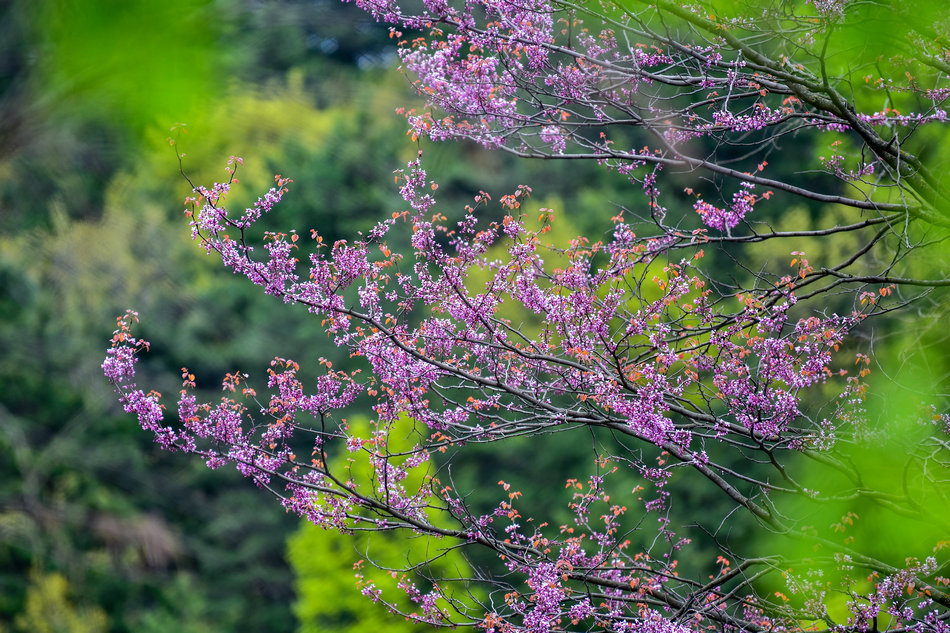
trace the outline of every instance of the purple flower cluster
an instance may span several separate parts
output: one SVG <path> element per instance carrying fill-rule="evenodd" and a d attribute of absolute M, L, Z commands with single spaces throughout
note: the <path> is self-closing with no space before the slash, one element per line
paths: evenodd
<path fill-rule="evenodd" d="M 658 448 L 676 460 L 707 473 L 713 467 L 699 435 L 718 438 L 738 431 L 772 441 L 785 437 L 801 417 L 800 394 L 831 377 L 832 353 L 862 316 L 811 316 L 790 324 L 788 314 L 796 299 L 789 281 L 773 303 L 750 297 L 739 315 L 717 313 L 695 263 L 702 255 L 657 267 L 679 242 L 676 235 L 639 237 L 621 221 L 606 244 L 577 239 L 564 251 L 550 251 L 541 241 L 546 229 L 530 230 L 520 215 L 482 224 L 475 209 L 490 202 L 484 193 L 453 228 L 435 210 L 434 186 L 417 158 L 402 175 L 401 192 L 410 209 L 378 224 L 368 241 L 339 241 L 327 250 L 315 231 L 307 275 L 298 273 L 300 241 L 295 234 L 268 233 L 260 252 L 244 242 L 245 231 L 286 193 L 286 181 L 232 221 L 225 205 L 228 186 L 197 190 L 202 205 L 193 221 L 194 235 L 225 264 L 282 301 L 302 304 L 323 319 L 328 332 L 370 371 L 337 372 L 323 360 L 324 374 L 307 386 L 300 381 L 296 362 L 277 358 L 268 371 L 268 397 L 255 413 L 245 401 L 258 398 L 244 374 L 230 374 L 223 383 L 228 396 L 214 404 L 197 402 L 193 376 L 184 369 L 177 424 L 166 424 L 158 395 L 141 392 L 134 384 L 136 355 L 148 346 L 131 336 L 133 313 L 121 319 L 103 368 L 126 407 L 164 448 L 197 453 L 214 469 L 229 463 L 262 486 L 285 485 L 284 507 L 324 527 L 348 531 L 366 522 L 363 511 L 371 507 L 397 523 L 446 534 L 431 524 L 429 508 L 440 501 L 465 527 L 458 535 L 466 541 L 490 538 L 496 520 L 507 517 L 506 542 L 529 548 L 544 540 L 558 557 L 514 565 L 531 592 L 531 600 L 511 602 L 526 631 L 556 630 L 560 621 L 600 618 L 620 631 L 628 620 L 623 600 L 597 607 L 568 590 L 572 567 L 605 568 L 602 581 L 632 583 L 643 591 L 661 591 L 676 560 L 668 557 L 643 566 L 618 541 L 625 508 L 609 502 L 599 475 L 571 502 L 577 523 L 560 541 L 527 526 L 509 500 L 478 520 L 468 516 L 464 500 L 411 476 L 428 468 L 434 453 L 471 441 L 497 441 L 520 434 L 544 418 L 552 425 L 602 423 Z M 657 516 L 657 531 L 674 553 L 689 542 L 674 533 L 665 514 L 670 502 L 665 458 L 659 467 L 632 462 L 655 494 L 641 498 L 643 511 Z M 360 485 L 333 472 L 324 456 L 329 443 L 337 443 L 353 454 L 366 456 L 372 482 Z M 672 405 L 702 393 L 723 403 L 726 411 L 700 426 L 679 423 Z M 368 436 L 353 435 L 338 418 L 362 393 L 375 400 L 376 431 Z M 395 459 L 384 430 L 409 419 L 425 430 L 414 447 Z M 499 311 L 513 304 L 542 323 L 538 332 L 516 331 Z M 404 226 L 411 232 L 411 267 L 385 245 L 390 233 Z M 430 618 L 439 619 L 438 593 L 422 595 L 408 579 L 403 588 Z M 734 197 L 732 228 L 756 202 L 749 184 Z M 531 191 L 525 187 L 499 200 L 508 213 L 518 210 Z M 630 279 L 654 269 L 653 291 L 630 292 Z M 294 452 L 302 433 L 313 438 L 312 459 L 302 461 Z M 646 627 L 674 626 L 650 609 L 639 616 Z M 595 526 L 592 510 L 598 503 L 608 505 Z M 790 446 L 813 448 L 819 444 L 804 438 Z M 586 534 L 585 546 L 571 530 Z"/>
<path fill-rule="evenodd" d="M 871 284 L 886 277 L 850 275 L 865 250 L 836 268 L 811 265 L 796 251 L 791 275 L 739 265 L 733 278 L 702 260 L 709 245 L 788 237 L 746 221 L 758 203 L 774 193 L 860 210 L 862 223 L 829 231 L 902 226 L 943 193 L 910 151 L 909 138 L 921 124 L 946 124 L 945 45 L 918 38 L 922 61 L 880 59 L 878 66 L 901 64 L 903 77 L 868 81 L 864 89 L 849 77 L 827 77 L 813 31 L 845 19 L 847 0 L 810 0 L 820 18 L 763 6 L 761 15 L 721 17 L 707 7 L 660 0 L 637 9 L 615 3 L 563 5 L 545 0 L 422 0 L 411 13 L 394 0 L 355 0 L 355 4 L 391 27 L 403 67 L 428 105 L 405 112 L 414 138 L 467 139 L 522 155 L 593 159 L 643 190 L 644 204 L 625 203 L 601 237 L 549 244 L 553 210 L 534 208 L 526 186 L 496 200 L 483 191 L 455 222 L 443 211 L 419 156 L 396 174 L 404 205 L 358 238 L 325 244 L 319 232 L 267 232 L 262 243 L 250 240 L 262 218 L 282 200 L 290 180 L 283 177 L 251 207 L 231 214 L 226 200 L 236 180 L 195 189 L 189 213 L 193 238 L 231 270 L 284 303 L 303 305 L 323 324 L 332 342 L 348 351 L 355 369 L 343 372 L 321 358 L 319 377 L 305 383 L 294 360 L 275 358 L 267 372 L 268 396 L 259 398 L 246 373 L 224 378 L 224 398 L 201 403 L 193 375 L 183 369 L 176 421 L 168 421 L 159 393 L 141 391 L 135 381 L 136 360 L 149 344 L 133 337 L 134 312 L 121 318 L 102 368 L 124 406 L 163 448 L 197 454 L 211 467 L 231 466 L 280 497 L 284 508 L 330 530 L 404 530 L 494 552 L 504 573 L 484 581 L 487 591 L 466 602 L 435 581 L 427 591 L 414 571 L 393 577 L 417 611 L 403 616 L 430 624 L 466 626 L 507 633 L 588 630 L 662 633 L 799 630 L 808 619 L 830 621 L 831 590 L 850 596 L 850 621 L 839 619 L 830 630 L 876 631 L 875 618 L 887 616 L 901 631 L 947 633 L 945 580 L 930 560 L 894 570 L 822 540 L 842 571 L 871 570 L 865 586 L 829 587 L 818 573 L 786 571 L 779 555 L 733 567 L 726 541 L 708 578 L 681 578 L 678 563 L 691 541 L 673 521 L 675 473 L 686 472 L 718 488 L 730 502 L 776 533 L 795 531 L 772 503 L 775 491 L 828 501 L 821 491 L 803 488 L 785 468 L 801 456 L 849 468 L 824 454 L 838 443 L 868 440 L 868 359 L 859 355 L 856 375 L 836 366 L 836 354 L 866 316 L 882 311 L 893 286 L 855 291 L 855 312 L 842 315 L 803 301 L 853 283 Z M 469 491 L 455 490 L 447 464 L 464 446 L 580 429 L 595 438 L 594 474 L 566 482 L 570 520 L 558 526 L 520 514 L 519 493 L 503 481 L 499 502 L 489 511 L 472 509 Z M 806 134 L 839 132 L 832 156 L 817 163 L 862 193 L 857 198 L 764 177 L 764 157 Z M 722 208 L 698 196 L 692 207 L 705 227 L 689 231 L 665 204 L 659 177 L 695 171 L 738 184 Z M 920 113 L 862 112 L 839 90 L 844 86 L 893 101 L 918 99 Z M 764 595 L 757 579 L 780 569 L 792 596 Z M 642 484 L 612 499 L 609 477 L 623 468 Z M 346 422 L 359 398 L 374 415 L 366 432 Z M 366 598 L 396 606 L 380 587 L 359 577 Z M 947 433 L 950 417 L 932 407 L 921 420 Z M 858 142 L 868 159 L 848 164 L 838 147 Z M 334 466 L 333 454 L 360 463 L 366 476 Z M 816 410 L 809 395 L 838 394 L 832 405 Z M 617 453 L 602 455 L 601 433 L 610 434 Z M 933 464 L 945 464 L 943 439 L 934 443 Z M 395 428 L 410 442 L 398 449 L 391 441 Z M 758 462 L 748 473 L 735 464 Z M 773 476 L 756 478 L 771 463 Z M 630 537 L 649 528 L 650 538 Z"/>
<path fill-rule="evenodd" d="M 752 211 L 754 206 L 759 199 L 752 191 L 756 185 L 748 182 L 741 182 L 739 191 L 734 194 L 731 205 L 728 209 L 721 209 L 699 198 L 694 204 L 693 207 L 705 225 L 723 232 L 728 232 L 740 224 L 748 214 Z"/>

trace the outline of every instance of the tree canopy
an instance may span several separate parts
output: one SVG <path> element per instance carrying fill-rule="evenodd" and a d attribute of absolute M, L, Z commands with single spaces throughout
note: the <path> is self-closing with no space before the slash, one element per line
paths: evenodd
<path fill-rule="evenodd" d="M 284 303 L 311 312 L 347 360 L 319 359 L 317 377 L 304 380 L 298 362 L 280 355 L 267 368 L 267 395 L 242 371 L 225 375 L 223 399 L 199 401 L 195 373 L 183 368 L 176 415 L 169 415 L 158 393 L 137 387 L 136 364 L 150 346 L 136 331 L 136 312 L 120 317 L 104 367 L 124 406 L 165 450 L 194 454 L 214 470 L 229 465 L 279 498 L 284 508 L 327 530 L 350 534 L 402 532 L 442 543 L 421 562 L 407 560 L 395 589 L 365 579 L 362 594 L 408 619 L 436 626 L 476 626 L 488 631 L 947 630 L 947 433 L 945 360 L 926 349 L 945 333 L 921 328 L 913 348 L 906 318 L 941 318 L 948 275 L 941 254 L 947 227 L 946 155 L 947 11 L 935 3 L 914 11 L 887 2 L 699 3 L 433 2 L 415 6 L 359 0 L 355 4 L 389 27 L 403 67 L 428 105 L 404 110 L 414 140 L 467 140 L 524 158 L 597 163 L 629 186 L 599 234 L 553 243 L 562 209 L 533 206 L 530 182 L 502 194 L 478 192 L 465 208 L 447 208 L 421 152 L 395 177 L 403 202 L 357 235 L 330 240 L 321 226 L 260 227 L 293 198 L 293 179 L 278 174 L 275 186 L 243 210 L 230 204 L 244 160 L 231 157 L 228 180 L 194 188 L 186 204 L 193 238 L 228 269 Z M 513 445 L 536 485 L 530 489 L 464 475 L 486 451 Z M 586 464 L 544 459 L 561 441 L 585 448 Z M 563 489 L 561 511 L 532 499 L 538 483 Z M 898 329 L 897 355 L 880 349 L 881 333 Z M 358 477 L 344 465 L 347 454 L 368 464 L 369 475 Z M 374 415 L 368 429 L 348 422 L 354 411 Z M 442 565 L 443 551 L 466 556 L 466 565 Z M 803 245 L 822 244 L 818 261 Z M 872 383 L 874 369 L 892 380 Z"/>

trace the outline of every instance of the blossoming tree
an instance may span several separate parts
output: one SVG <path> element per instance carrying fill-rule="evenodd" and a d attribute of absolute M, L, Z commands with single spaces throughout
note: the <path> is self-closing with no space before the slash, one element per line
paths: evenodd
<path fill-rule="evenodd" d="M 194 238 L 226 266 L 285 303 L 305 305 L 354 361 L 345 371 L 323 361 L 320 379 L 305 384 L 294 360 L 275 358 L 268 369 L 269 396 L 260 397 L 240 372 L 224 378 L 225 399 L 199 404 L 187 369 L 173 422 L 157 394 L 136 387 L 134 365 L 149 343 L 134 337 L 132 311 L 120 319 L 104 367 L 124 406 L 164 449 L 195 454 L 213 468 L 232 465 L 299 515 L 331 531 L 401 531 L 432 540 L 426 556 L 392 572 L 415 610 L 396 609 L 396 598 L 364 578 L 365 596 L 433 626 L 474 626 L 488 631 L 949 630 L 947 484 L 949 418 L 936 399 L 911 415 L 911 426 L 873 424 L 866 398 L 871 356 L 853 341 L 872 322 L 948 285 L 939 260 L 917 265 L 928 246 L 939 251 L 949 220 L 941 140 L 950 92 L 946 9 L 841 0 L 789 3 L 570 2 L 566 0 L 426 0 L 412 12 L 393 0 L 355 2 L 390 27 L 405 70 L 430 107 L 404 112 L 414 137 L 469 140 L 526 158 L 595 161 L 628 181 L 636 195 L 621 206 L 603 240 L 576 239 L 554 248 L 546 243 L 551 209 L 535 229 L 521 211 L 531 190 L 526 185 L 494 202 L 484 193 L 450 221 L 419 158 L 398 174 L 407 208 L 390 210 L 369 234 L 327 245 L 318 232 L 269 232 L 255 249 L 253 228 L 289 192 L 284 177 L 252 207 L 235 213 L 225 202 L 234 180 L 196 188 L 187 206 Z M 593 447 L 590 468 L 567 477 L 539 471 L 538 478 L 564 488 L 570 523 L 522 515 L 520 492 L 500 481 L 498 504 L 486 512 L 454 484 L 450 460 L 474 446 L 554 434 L 572 434 Z M 729 512 L 708 516 L 695 507 L 692 527 L 671 524 L 675 480 L 707 486 L 728 503 Z M 856 528 L 859 506 L 916 534 L 876 549 Z M 780 209 L 796 202 L 836 209 L 834 226 L 775 228 Z M 811 263 L 795 244 L 846 236 L 858 245 L 835 260 Z M 861 463 L 860 453 L 904 439 L 881 458 L 898 462 L 890 489 L 869 483 L 884 465 Z M 731 537 L 736 520 L 795 544 L 771 547 Z M 429 561 L 457 549 L 477 563 L 454 575 Z M 345 412 L 372 403 L 372 433 L 351 431 Z M 756 269 L 742 260 L 745 245 L 766 242 L 774 259 Z M 832 526 L 799 509 L 798 499 L 838 511 Z M 683 565 L 697 539 L 715 548 L 715 557 Z M 642 482 L 622 499 L 609 491 L 620 473 Z M 368 478 L 339 466 L 348 454 L 371 465 Z M 823 141 L 831 149 L 812 160 L 807 151 Z M 769 161 L 800 171 L 770 174 Z"/>

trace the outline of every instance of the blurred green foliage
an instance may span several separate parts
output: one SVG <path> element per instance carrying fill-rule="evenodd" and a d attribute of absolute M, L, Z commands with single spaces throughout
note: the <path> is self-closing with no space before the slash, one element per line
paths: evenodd
<path fill-rule="evenodd" d="M 272 217 L 272 226 L 319 229 L 330 241 L 351 236 L 401 205 L 391 174 L 416 152 L 393 108 L 412 99 L 400 74 L 381 69 L 389 43 L 361 11 L 335 2 L 172 2 L 157 8 L 102 0 L 80 4 L 51 1 L 38 5 L 24 1 L 3 4 L 0 93 L 0 387 L 0 622 L 40 627 L 35 605 L 104 615 L 88 623 L 111 631 L 294 630 L 292 571 L 285 561 L 285 539 L 297 523 L 232 472 L 209 472 L 200 464 L 158 451 L 117 406 L 98 369 L 115 316 L 132 306 L 142 314 L 142 335 L 154 341 L 153 353 L 142 360 L 143 379 L 173 395 L 179 367 L 189 366 L 212 398 L 220 375 L 241 368 L 260 380 L 260 370 L 274 354 L 299 359 L 306 370 L 313 365 L 299 352 L 343 360 L 305 311 L 288 310 L 222 269 L 190 242 L 180 202 L 188 192 L 173 150 L 184 152 L 183 168 L 196 183 L 226 176 L 223 168 L 230 154 L 246 158 L 232 202 L 248 205 L 270 185 L 275 171 L 295 178 L 291 193 Z M 482 187 L 506 192 L 534 176 L 558 179 L 531 165 L 517 172 L 503 158 L 460 146 L 430 147 L 448 206 L 460 208 Z M 567 201 L 610 179 L 559 168 Z M 331 601 L 360 599 L 350 579 L 332 585 Z M 503 469 L 520 449 L 512 447 L 511 458 L 496 452 L 494 470 Z"/>
<path fill-rule="evenodd" d="M 430 577 L 455 579 L 459 581 L 449 593 L 457 596 L 460 604 L 471 604 L 468 583 L 461 580 L 472 577 L 469 565 L 457 550 L 448 549 L 452 544 L 425 535 L 412 535 L 406 532 L 374 532 L 360 531 L 347 535 L 305 523 L 288 541 L 288 559 L 294 570 L 297 600 L 293 609 L 300 622 L 300 633 L 360 632 L 377 628 L 400 632 L 432 630 L 430 626 L 393 615 L 380 603 L 371 602 L 356 589 L 372 585 L 405 614 L 420 613 L 420 607 L 409 600 L 398 586 L 403 580 L 413 583 L 423 594 L 431 590 Z M 338 455 L 331 466 L 338 474 L 359 487 L 375 486 L 373 469 L 366 451 Z M 390 452 L 407 452 L 419 441 L 408 419 L 380 431 Z M 349 429 L 363 438 L 377 435 L 366 418 L 350 420 Z M 404 482 L 407 490 L 415 490 L 424 484 L 425 473 L 414 469 Z M 441 600 L 439 608 L 449 608 Z M 436 524 L 444 522 L 435 517 Z"/>
<path fill-rule="evenodd" d="M 324 335 L 300 313 L 290 315 L 278 331 L 271 327 L 281 307 L 256 300 L 257 293 L 218 268 L 189 241 L 180 203 L 188 189 L 166 138 L 173 123 L 193 122 L 196 156 L 186 158 L 188 168 L 206 181 L 221 173 L 229 154 L 249 154 L 247 199 L 270 180 L 272 171 L 301 158 L 332 164 L 332 150 L 323 139 L 348 113 L 343 96 L 364 93 L 355 58 L 330 58 L 301 46 L 295 59 L 270 59 L 288 31 L 314 27 L 315 21 L 270 23 L 262 9 L 288 8 L 305 15 L 307 4 L 178 1 L 156 5 L 99 1 L 79 3 L 11 1 L 0 6 L 0 263 L 0 620 L 10 630 L 40 630 L 58 617 L 57 630 L 166 631 L 293 630 L 291 572 L 284 559 L 284 538 L 297 522 L 272 508 L 269 497 L 244 485 L 236 472 L 209 473 L 202 465 L 161 453 L 116 407 L 98 368 L 115 316 L 133 305 L 148 317 L 147 335 L 160 341 L 161 352 L 146 362 L 145 373 L 158 376 L 164 391 L 174 393 L 177 366 L 198 364 L 209 384 L 237 366 L 258 367 L 275 353 L 288 355 Z M 315 108 L 315 77 L 327 78 L 330 88 L 346 83 L 335 110 Z M 338 11 L 351 22 L 355 9 L 334 4 L 320 8 L 324 17 Z M 81 611 L 87 630 L 70 624 Z"/>
<path fill-rule="evenodd" d="M 190 241 L 180 202 L 190 189 L 179 173 L 175 150 L 185 153 L 183 168 L 196 184 L 226 177 L 224 165 L 231 154 L 246 158 L 231 204 L 251 204 L 279 172 L 294 179 L 290 192 L 268 222 L 273 229 L 318 229 L 328 241 L 347 238 L 403 206 L 391 175 L 418 151 L 393 108 L 412 101 L 404 77 L 386 67 L 393 57 L 384 31 L 357 9 L 333 0 L 175 0 L 158 4 L 97 0 L 21 0 L 0 4 L 0 625 L 8 630 L 131 631 L 361 630 L 400 626 L 367 605 L 352 580 L 357 557 L 404 563 L 422 543 L 381 536 L 352 540 L 298 523 L 234 472 L 208 472 L 202 464 L 159 451 L 117 406 L 99 368 L 115 317 L 129 307 L 141 312 L 141 335 L 154 343 L 141 365 L 143 381 L 174 395 L 181 366 L 194 370 L 209 399 L 216 397 L 219 376 L 240 369 L 259 382 L 268 360 L 276 355 L 300 360 L 304 380 L 319 355 L 342 367 L 348 361 L 303 310 L 290 309 L 222 269 Z M 447 211 L 459 212 L 483 188 L 497 197 L 525 182 L 537 195 L 524 209 L 532 221 L 542 206 L 556 209 L 550 243 L 562 244 L 579 233 L 600 240 L 620 205 L 636 208 L 640 194 L 622 179 L 576 162 L 520 162 L 464 144 L 425 145 L 426 162 Z M 471 500 L 483 512 L 496 503 L 495 484 L 503 478 L 524 493 L 522 513 L 570 522 L 565 479 L 593 474 L 595 457 L 614 446 L 615 438 L 555 433 L 542 439 L 468 448 L 450 463 L 457 489 L 481 492 Z M 703 490 L 674 482 L 673 525 L 690 522 L 689 509 L 701 504 L 717 517 L 732 507 Z M 623 500 L 641 482 L 627 475 L 611 478 L 612 496 Z M 823 208 L 788 209 L 787 221 L 800 219 L 837 217 Z M 713 564 L 700 542 L 683 565 Z M 936 352 L 928 362 L 945 375 L 946 356 Z M 944 331 L 935 327 L 925 344 L 938 348 Z M 773 165 L 779 176 L 800 169 L 791 162 Z M 464 570 L 466 562 L 448 556 L 440 563 Z M 840 246 L 809 245 L 817 254 Z M 507 314 L 530 327 L 530 316 Z M 537 471 L 554 474 L 539 482 Z"/>
<path fill-rule="evenodd" d="M 113 124 L 134 132 L 169 118 L 189 114 L 197 108 L 226 94 L 228 76 L 223 72 L 229 60 L 222 49 L 228 48 L 220 12 L 225 7 L 211 0 L 168 0 L 159 4 L 105 0 L 78 3 L 67 0 L 42 0 L 33 3 L 33 35 L 39 42 L 33 80 L 42 84 L 41 99 L 54 104 L 69 103 L 70 116 L 89 116 L 108 117 Z"/>
<path fill-rule="evenodd" d="M 103 609 L 96 607 L 85 608 L 76 606 L 68 599 L 69 585 L 65 577 L 59 573 L 41 574 L 33 572 L 31 576 L 23 613 L 17 615 L 14 621 L 14 630 L 25 633 L 101 633 L 106 631 L 107 617 Z"/>

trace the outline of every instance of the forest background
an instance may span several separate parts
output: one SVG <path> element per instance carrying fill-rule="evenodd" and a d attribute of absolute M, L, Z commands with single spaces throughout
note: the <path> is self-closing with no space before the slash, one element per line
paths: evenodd
<path fill-rule="evenodd" d="M 221 179 L 228 156 L 243 156 L 244 196 L 267 188 L 275 172 L 294 179 L 294 189 L 271 220 L 275 227 L 318 228 L 328 242 L 351 235 L 404 206 L 392 175 L 419 151 L 395 109 L 417 100 L 399 70 L 385 30 L 363 12 L 334 0 L 173 0 L 161 3 L 36 0 L 0 3 L 0 631 L 362 631 L 378 625 L 386 615 L 359 599 L 352 570 L 362 544 L 301 524 L 232 472 L 210 472 L 193 460 L 159 451 L 118 406 L 98 367 L 116 315 L 131 307 L 143 315 L 144 336 L 154 344 L 144 369 L 173 394 L 175 376 L 183 365 L 211 382 L 200 386 L 213 393 L 216 378 L 236 370 L 255 372 L 274 354 L 312 362 L 322 355 L 344 369 L 347 362 L 304 311 L 289 312 L 219 266 L 191 242 L 179 202 L 189 193 L 174 150 L 185 152 L 184 167 L 195 183 Z M 445 206 L 461 208 L 482 189 L 498 196 L 526 183 L 537 192 L 526 213 L 545 207 L 559 210 L 551 241 L 605 234 L 619 205 L 630 202 L 627 182 L 592 165 L 523 161 L 456 143 L 422 147 Z M 484 481 L 510 480 L 541 508 L 558 485 L 531 477 L 542 461 L 583 460 L 576 447 L 555 442 L 526 463 L 516 442 L 471 455 L 473 475 Z M 946 331 L 919 317 L 912 331 L 877 331 L 876 354 L 891 357 L 909 349 L 938 349 Z M 775 211 L 775 226 L 835 223 L 834 207 L 801 204 Z M 833 242 L 796 245 L 818 259 L 822 249 L 848 248 Z M 789 181 L 798 168 L 777 158 L 769 168 Z M 945 376 L 946 355 L 928 354 L 932 376 Z M 821 155 L 820 141 L 783 157 Z"/>
<path fill-rule="evenodd" d="M 412 100 L 412 90 L 399 71 L 385 30 L 362 11 L 335 1 L 176 0 L 164 3 L 31 1 L 1 3 L 0 21 L 0 631 L 225 631 L 364 630 L 386 614 L 363 605 L 352 574 L 358 545 L 316 530 L 300 531 L 299 521 L 275 508 L 265 493 L 246 487 L 237 473 L 211 473 L 193 461 L 162 453 L 120 409 L 99 367 L 116 315 L 133 306 L 150 319 L 149 335 L 163 351 L 150 359 L 156 375 L 173 376 L 185 364 L 211 379 L 238 368 L 260 368 L 273 353 L 289 356 L 304 348 L 311 359 L 336 352 L 305 313 L 290 314 L 208 259 L 190 240 L 181 202 L 189 191 L 167 137 L 177 136 L 185 167 L 196 182 L 220 177 L 230 154 L 245 157 L 241 178 L 252 193 L 281 171 L 294 178 L 297 192 L 274 220 L 290 226 L 318 226 L 330 241 L 354 234 L 403 204 L 391 174 L 417 152 L 394 108 Z M 446 194 L 467 201 L 483 187 L 503 192 L 530 180 L 551 196 L 564 196 L 579 217 L 606 226 L 606 209 L 593 216 L 583 202 L 610 185 L 599 171 L 522 163 L 470 147 L 447 145 L 430 148 Z M 495 454 L 481 466 L 486 473 L 510 465 L 511 459 Z"/>

